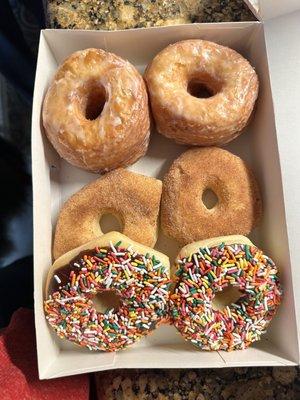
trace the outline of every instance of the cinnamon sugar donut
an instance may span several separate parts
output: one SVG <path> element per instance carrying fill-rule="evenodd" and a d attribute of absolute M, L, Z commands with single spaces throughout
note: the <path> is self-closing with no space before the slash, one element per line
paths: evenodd
<path fill-rule="evenodd" d="M 71 197 L 63 206 L 60 212 L 56 226 L 54 239 L 53 254 L 55 259 L 70 250 L 85 243 L 102 234 L 100 223 L 101 216 L 109 212 L 117 217 L 123 226 L 123 233 L 132 239 L 146 246 L 153 247 L 157 239 L 158 219 L 162 187 L 162 181 L 131 172 L 124 169 L 119 169 L 110 172 L 98 179 L 85 186 Z"/>
<path fill-rule="evenodd" d="M 247 60 L 234 50 L 208 41 L 195 39 L 182 41 L 168 46 L 157 55 L 146 69 L 145 78 L 149 91 L 152 109 L 157 128 L 160 133 L 182 144 L 206 146 L 217 145 L 227 143 L 239 135 L 247 123 L 252 112 L 258 93 L 258 79 L 256 73 Z M 203 90 L 206 89 L 205 98 L 201 98 Z"/>
<path fill-rule="evenodd" d="M 185 244 L 212 237 L 237 234 L 247 235 L 257 225 L 262 213 L 262 204 L 259 189 L 254 176 L 242 159 L 223 149 L 211 147 L 212 148 L 194 148 L 183 153 L 173 164 L 163 180 L 163 187 L 161 209 L 161 225 L 165 234 L 181 243 Z M 217 196 L 217 202 L 215 206 L 208 209 L 202 198 L 208 189 Z"/>
<path fill-rule="evenodd" d="M 45 131 L 53 146 L 62 157 L 75 166 L 95 172 L 102 172 L 131 164 L 145 154 L 149 139 L 149 117 L 147 91 L 143 79 L 136 69 L 127 61 L 113 54 L 100 49 L 91 49 L 76 52 L 67 58 L 57 71 L 45 97 L 42 115 Z"/>

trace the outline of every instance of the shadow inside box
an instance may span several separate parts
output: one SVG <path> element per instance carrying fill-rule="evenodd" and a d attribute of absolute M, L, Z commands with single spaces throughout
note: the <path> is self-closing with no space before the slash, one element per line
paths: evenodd
<path fill-rule="evenodd" d="M 178 144 L 162 135 L 155 130 L 151 131 L 149 146 L 145 155 L 132 165 L 127 168 L 133 171 L 162 180 L 174 161 L 189 148 L 183 145 Z M 43 146 L 47 163 L 50 166 L 51 180 L 61 185 L 71 182 L 80 187 L 94 180 L 101 176 L 101 174 L 93 173 L 74 166 L 61 158 L 52 146 L 46 136 L 41 121 L 40 124 L 42 135 Z M 172 154 L 174 158 L 170 159 L 170 154 Z M 147 159 L 147 163 L 145 163 L 145 159 Z"/>
<path fill-rule="evenodd" d="M 45 132 L 42 121 L 42 111 L 41 109 L 40 118 L 40 128 L 46 162 L 49 166 L 50 172 L 50 179 L 52 183 L 59 185 L 64 185 L 64 184 L 72 186 L 74 192 L 79 189 L 86 184 L 98 178 L 101 174 L 98 174 L 86 171 L 73 165 L 61 158 L 48 139 Z"/>
<path fill-rule="evenodd" d="M 147 340 L 147 345 L 143 344 L 141 338 L 141 341 L 125 348 L 115 353 L 124 352 L 133 352 L 137 349 L 140 353 L 141 348 L 147 347 L 145 348 L 151 347 L 151 352 L 155 351 L 159 351 L 163 349 L 167 351 L 178 352 L 182 351 L 187 352 L 193 352 L 197 351 L 201 353 L 202 351 L 198 349 L 193 347 L 192 345 L 187 342 L 183 340 L 178 343 L 157 343 L 151 344 L 151 341 Z M 68 353 L 76 351 L 78 353 L 87 355 L 93 355 L 97 354 L 99 355 L 104 354 L 108 354 L 108 352 L 100 351 L 92 351 L 85 348 L 81 348 L 71 343 L 67 343 L 60 348 L 60 352 L 66 352 Z"/>
<path fill-rule="evenodd" d="M 85 347 L 81 347 L 71 342 L 64 339 L 60 339 L 58 336 L 56 339 L 55 337 L 56 343 L 57 343 L 60 350 L 60 352 L 74 352 L 82 354 L 87 354 L 85 355 L 91 354 L 95 354 L 95 351 L 92 351 Z M 99 351 L 99 355 L 101 353 L 103 353 Z"/>
<path fill-rule="evenodd" d="M 151 354 L 155 353 L 159 353 L 163 351 L 169 354 L 178 354 L 179 357 L 181 353 L 188 354 L 186 353 L 195 354 L 196 351 L 200 354 L 205 352 L 205 351 L 195 348 L 193 348 L 193 346 L 187 342 L 183 342 L 179 344 L 172 343 L 166 344 L 161 343 L 151 347 Z M 133 347 L 128 349 L 129 352 L 134 352 L 135 348 Z"/>
<path fill-rule="evenodd" d="M 139 341 L 121 351 L 133 351 L 136 349 L 147 348 L 151 348 L 151 350 L 160 349 L 164 348 L 165 350 L 178 351 L 184 351 L 186 352 L 195 351 L 195 347 L 183 339 L 174 326 L 166 323 L 158 327 L 153 331 Z M 60 338 L 55 335 L 55 333 L 51 332 L 52 336 L 60 351 L 61 352 L 74 352 L 82 354 L 107 354 L 107 352 L 97 351 L 91 351 L 86 348 L 78 346 L 69 341 Z"/>
<path fill-rule="evenodd" d="M 101 175 L 97 173 L 93 173 L 72 165 L 63 159 L 59 158 L 57 163 L 54 168 L 56 169 L 51 176 L 51 180 L 52 180 L 59 184 L 66 193 L 68 189 L 75 192 L 81 188 L 85 185 L 99 178 Z"/>
<path fill-rule="evenodd" d="M 148 335 L 139 342 L 132 346 L 132 348 L 151 348 L 151 350 L 160 349 L 170 350 L 175 351 L 191 351 L 195 350 L 194 346 L 187 342 L 183 338 L 177 330 L 172 324 L 168 323 L 164 323 L 158 327 Z"/>
<path fill-rule="evenodd" d="M 143 173 L 146 175 L 153 176 L 158 179 L 162 179 L 168 171 L 171 165 L 175 159 L 185 151 L 187 150 L 187 146 L 182 145 L 175 143 L 175 141 L 171 140 L 160 134 L 154 129 L 153 129 L 150 136 L 150 141 L 149 146 L 147 152 L 144 157 L 143 157 L 130 167 L 128 168 L 136 172 Z M 174 159 L 170 159 L 170 154 L 172 154 L 173 158 Z"/>
<path fill-rule="evenodd" d="M 266 359 L 267 359 L 276 365 L 288 365 L 293 363 L 292 357 L 290 357 L 281 349 L 276 345 L 267 337 L 263 337 L 261 340 L 253 343 L 247 349 L 243 350 L 238 350 L 229 352 L 223 351 L 218 351 L 219 355 L 221 356 L 225 363 L 230 365 L 232 362 L 236 362 L 236 357 L 238 354 L 238 361 L 244 364 L 246 367 L 248 363 L 252 363 L 252 361 L 249 361 L 249 352 L 255 352 L 257 366 L 261 365 L 266 366 Z"/>
<path fill-rule="evenodd" d="M 54 337 L 62 357 L 72 355 L 76 356 L 76 354 L 85 355 L 93 360 L 95 356 L 100 361 L 104 355 L 106 357 L 110 354 L 113 358 L 113 354 L 119 354 L 121 355 L 126 353 L 132 357 L 134 357 L 136 353 L 140 359 L 141 354 L 158 354 L 163 351 L 170 355 L 174 354 L 185 357 L 188 355 L 193 356 L 193 365 L 197 365 L 205 359 L 214 355 L 220 360 L 223 366 L 262 366 L 278 366 L 293 365 L 293 361 L 288 360 L 286 355 L 267 338 L 263 339 L 259 342 L 253 343 L 248 349 L 229 352 L 223 351 L 207 351 L 201 350 L 190 343 L 184 340 L 174 326 L 165 324 L 159 327 L 151 333 L 136 343 L 116 353 L 112 353 L 97 351 L 91 351 L 86 348 L 82 348 L 65 340 Z"/>
<path fill-rule="evenodd" d="M 170 238 L 165 235 L 164 234 L 160 228 L 157 241 L 155 245 L 155 249 L 162 253 L 167 255 L 169 257 L 170 263 L 170 275 L 172 276 L 175 272 L 174 263 L 178 255 L 180 250 L 183 246 L 182 246 L 177 242 L 173 239 Z"/>

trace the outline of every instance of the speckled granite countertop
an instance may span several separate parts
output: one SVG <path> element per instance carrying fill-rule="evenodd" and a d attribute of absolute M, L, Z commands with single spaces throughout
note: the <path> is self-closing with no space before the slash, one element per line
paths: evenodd
<path fill-rule="evenodd" d="M 125 370 L 96 374 L 96 383 L 98 390 L 98 400 L 295 400 L 300 399 L 300 376 L 298 368 L 290 367 L 278 367 L 276 368 L 240 368 L 173 370 L 147 370 L 131 371 Z"/>
<path fill-rule="evenodd" d="M 57 28 L 84 29 L 108 29 L 108 30 L 167 25 L 194 22 L 248 21 L 255 19 L 253 15 L 244 4 L 243 0 L 142 0 L 138 1 L 132 0 L 110 0 L 106 1 L 96 0 L 48 0 L 48 27 Z"/>

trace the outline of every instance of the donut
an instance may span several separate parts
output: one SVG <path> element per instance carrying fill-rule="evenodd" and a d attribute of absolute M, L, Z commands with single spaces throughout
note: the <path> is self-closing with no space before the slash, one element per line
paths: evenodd
<path fill-rule="evenodd" d="M 187 245 L 181 250 L 176 263 L 177 269 L 177 282 L 174 292 L 170 297 L 170 308 L 171 318 L 175 326 L 185 339 L 203 350 L 223 350 L 227 351 L 245 349 L 253 342 L 260 340 L 261 336 L 265 332 L 281 301 L 282 293 L 277 274 L 277 269 L 273 261 L 244 236 L 230 236 L 210 239 Z M 215 309 L 213 303 L 215 295 L 230 285 L 238 289 L 241 297 L 235 302 L 231 302 L 222 309 Z"/>
<path fill-rule="evenodd" d="M 258 79 L 256 73 L 248 61 L 235 51 L 231 49 L 212 42 L 197 39 L 181 41 L 168 46 L 155 57 L 146 69 L 145 78 L 149 92 L 152 110 L 158 132 L 181 144 L 204 146 L 209 146 L 227 143 L 239 135 L 248 122 L 258 95 Z"/>
<path fill-rule="evenodd" d="M 242 159 L 223 149 L 210 147 L 212 148 L 192 148 L 181 155 L 172 165 L 163 180 L 163 186 L 161 208 L 161 227 L 165 234 L 183 245 L 207 238 L 235 234 L 247 235 L 259 222 L 262 212 L 262 204 L 259 189 L 254 176 Z M 211 208 L 203 202 L 202 197 L 210 191 L 216 195 L 218 200 L 215 206 Z"/>
<path fill-rule="evenodd" d="M 81 245 L 103 234 L 100 225 L 100 220 L 103 215 L 107 213 L 113 214 L 120 222 L 123 227 L 123 233 L 132 239 L 146 246 L 153 247 L 157 239 L 158 231 L 158 219 L 162 187 L 162 181 L 141 175 L 124 169 L 118 169 L 108 173 L 85 186 L 79 191 L 69 198 L 63 206 L 59 214 L 54 236 L 53 255 L 55 259 L 72 249 Z"/>
<path fill-rule="evenodd" d="M 168 316 L 169 278 L 169 262 L 166 256 L 150 248 L 143 246 L 116 232 L 112 232 L 93 240 L 61 256 L 52 266 L 48 274 L 44 307 L 46 319 L 59 337 L 91 350 L 98 350 L 110 352 L 122 349 L 132 344 L 152 331 Z M 106 293 L 113 291 L 119 298 L 119 305 L 118 309 L 109 308 L 104 312 L 98 312 L 93 300 L 98 293 Z"/>
<path fill-rule="evenodd" d="M 114 54 L 98 49 L 91 48 L 81 51 L 77 51 L 67 58 L 57 71 L 44 99 L 42 114 L 44 128 L 47 136 L 59 155 L 73 165 L 94 172 L 103 172 L 131 164 L 145 154 L 148 145 L 150 128 L 147 91 L 143 79 L 133 65 Z"/>

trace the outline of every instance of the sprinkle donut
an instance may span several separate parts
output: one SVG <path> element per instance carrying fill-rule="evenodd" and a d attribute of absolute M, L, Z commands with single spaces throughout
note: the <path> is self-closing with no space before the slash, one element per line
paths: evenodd
<path fill-rule="evenodd" d="M 72 249 L 81 245 L 103 234 L 100 225 L 100 220 L 103 215 L 107 213 L 113 214 L 119 221 L 123 228 L 123 233 L 135 241 L 149 247 L 153 247 L 157 239 L 159 209 L 160 205 L 162 186 L 162 182 L 154 178 L 145 176 L 123 169 L 118 169 L 108 173 L 87 185 L 68 199 L 60 211 L 55 231 L 53 250 L 53 254 L 55 259 Z"/>
<path fill-rule="evenodd" d="M 274 315 L 281 301 L 282 293 L 277 274 L 277 269 L 274 262 L 244 236 L 229 236 L 198 242 L 185 246 L 180 252 L 177 262 L 177 281 L 174 293 L 171 296 L 170 304 L 171 314 L 174 324 L 186 340 L 203 350 L 224 350 L 228 351 L 248 348 L 251 343 L 260 339 Z M 223 309 L 214 309 L 213 303 L 214 295 L 230 285 L 240 290 L 240 298 Z"/>
<path fill-rule="evenodd" d="M 170 45 L 161 51 L 152 61 L 147 68 L 145 78 L 149 91 L 152 110 L 158 131 L 167 137 L 181 144 L 207 146 L 224 144 L 232 140 L 240 134 L 250 118 L 258 93 L 258 79 L 256 73 L 248 61 L 234 50 L 209 41 L 199 40 L 185 40 Z M 204 87 L 206 93 L 205 99 L 201 93 Z"/>
<path fill-rule="evenodd" d="M 162 229 L 166 235 L 183 245 L 208 238 L 235 234 L 248 235 L 253 228 L 257 226 L 262 214 L 262 203 L 258 185 L 252 172 L 241 158 L 223 149 L 213 147 L 209 148 L 194 148 L 187 151 L 175 160 L 163 180 L 163 186 L 161 206 L 161 223 Z M 207 191 L 211 191 L 217 196 L 217 203 L 211 208 L 206 206 L 203 196 Z"/>
<path fill-rule="evenodd" d="M 122 349 L 132 344 L 152 331 L 168 316 L 169 284 L 169 260 L 165 255 L 132 241 L 127 237 L 116 232 L 111 232 L 65 254 L 54 263 L 49 272 L 46 287 L 46 298 L 44 305 L 46 319 L 60 338 L 65 339 L 91 350 L 100 350 L 110 352 Z M 93 299 L 97 293 L 113 291 L 120 297 L 120 304 L 117 310 L 110 308 L 102 313 L 96 310 Z"/>

